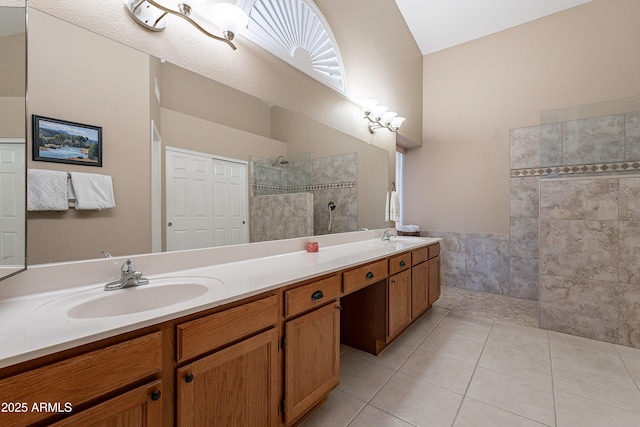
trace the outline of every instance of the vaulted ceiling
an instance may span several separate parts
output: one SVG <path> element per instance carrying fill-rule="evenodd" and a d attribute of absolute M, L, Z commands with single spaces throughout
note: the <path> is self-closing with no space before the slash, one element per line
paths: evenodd
<path fill-rule="evenodd" d="M 592 0 L 395 0 L 423 55 L 425 55 L 476 39 L 586 3 Z"/>

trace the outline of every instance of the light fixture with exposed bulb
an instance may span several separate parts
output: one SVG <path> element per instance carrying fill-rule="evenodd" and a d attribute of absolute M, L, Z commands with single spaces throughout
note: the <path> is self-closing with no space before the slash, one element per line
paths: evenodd
<path fill-rule="evenodd" d="M 209 37 L 227 44 L 235 51 L 237 47 L 231 42 L 238 33 L 248 25 L 248 16 L 240 7 L 229 3 L 217 3 L 211 8 L 210 21 L 219 28 L 222 33 L 222 37 L 213 34 L 207 30 L 191 16 L 196 8 L 200 6 L 198 0 L 173 0 L 176 9 L 169 7 L 154 0 L 123 0 L 125 8 L 133 20 L 148 30 L 159 32 L 166 29 L 165 16 L 170 15 L 177 16 L 187 21 L 201 32 Z"/>
<path fill-rule="evenodd" d="M 399 117 L 396 112 L 388 111 L 388 107 L 378 104 L 378 100 L 367 98 L 369 99 L 364 99 L 360 102 L 364 115 L 364 119 L 368 120 L 369 131 L 373 134 L 378 129 L 385 128 L 392 132 L 397 132 L 405 119 L 404 117 Z"/>

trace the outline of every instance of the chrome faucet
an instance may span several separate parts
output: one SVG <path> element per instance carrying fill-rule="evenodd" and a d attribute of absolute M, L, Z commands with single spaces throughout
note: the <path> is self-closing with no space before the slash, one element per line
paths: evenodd
<path fill-rule="evenodd" d="M 121 267 L 121 276 L 119 280 L 107 283 L 104 288 L 105 291 L 109 291 L 148 284 L 149 280 L 143 277 L 141 272 L 136 270 L 135 266 L 132 259 L 128 259 Z"/>
<path fill-rule="evenodd" d="M 392 236 L 394 236 L 394 234 L 392 234 L 392 230 L 390 229 L 386 230 L 385 230 L 383 235 L 381 239 L 381 240 L 385 241 L 389 241 Z"/>

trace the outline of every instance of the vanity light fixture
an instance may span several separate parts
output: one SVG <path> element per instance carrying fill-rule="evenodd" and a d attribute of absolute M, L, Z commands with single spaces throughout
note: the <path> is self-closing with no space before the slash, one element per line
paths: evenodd
<path fill-rule="evenodd" d="M 226 43 L 235 51 L 236 47 L 232 42 L 236 34 L 248 25 L 248 16 L 243 10 L 234 4 L 226 3 L 217 3 L 211 7 L 209 14 L 201 14 L 201 16 L 208 16 L 210 21 L 222 31 L 222 37 L 214 35 L 207 30 L 191 16 L 202 1 L 198 0 L 176 0 L 166 1 L 162 3 L 171 3 L 174 9 L 154 0 L 123 0 L 125 8 L 131 17 L 139 24 L 149 30 L 159 32 L 166 29 L 165 17 L 170 14 L 177 16 L 187 21 L 204 34 L 216 40 Z"/>
<path fill-rule="evenodd" d="M 364 119 L 368 120 L 369 131 L 373 134 L 378 129 L 385 128 L 392 132 L 397 132 L 405 119 L 404 117 L 399 117 L 396 112 L 390 112 L 386 106 L 378 104 L 378 101 L 374 99 L 365 99 L 361 101 L 361 105 L 364 115 Z"/>

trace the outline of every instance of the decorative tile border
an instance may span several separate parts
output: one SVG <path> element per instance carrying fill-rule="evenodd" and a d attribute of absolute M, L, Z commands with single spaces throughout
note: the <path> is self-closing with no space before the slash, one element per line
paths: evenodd
<path fill-rule="evenodd" d="M 511 169 L 510 178 L 523 177 L 531 177 L 535 176 L 542 177 L 549 177 L 573 175 L 600 174 L 611 173 L 640 172 L 640 161 L 624 162 L 603 163 L 579 165 L 574 165 L 534 168 Z"/>
<path fill-rule="evenodd" d="M 349 188 L 357 188 L 357 181 L 350 181 L 348 182 L 335 183 L 325 184 L 321 184 L 302 186 L 285 187 L 275 186 L 271 186 L 256 184 L 251 184 L 251 189 L 261 191 L 271 191 L 279 193 L 289 193 L 306 192 L 320 190 L 336 189 Z"/>

